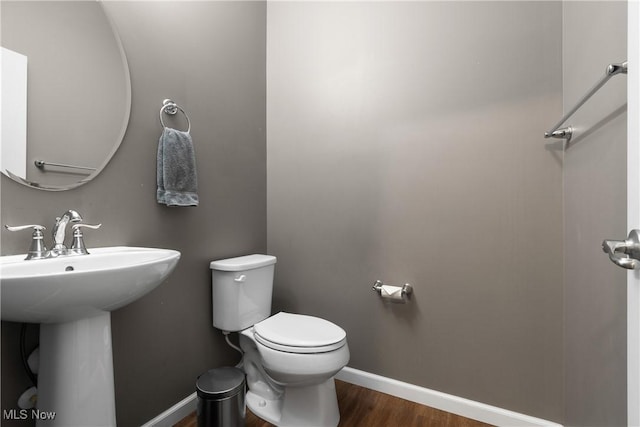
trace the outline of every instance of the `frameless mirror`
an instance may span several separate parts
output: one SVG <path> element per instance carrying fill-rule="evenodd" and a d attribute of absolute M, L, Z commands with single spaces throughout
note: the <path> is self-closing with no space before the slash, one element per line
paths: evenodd
<path fill-rule="evenodd" d="M 120 145 L 128 124 L 131 105 L 131 87 L 128 66 L 120 39 L 101 2 L 77 0 L 57 1 L 15 1 L 1 0 L 0 5 L 1 82 L 0 87 L 1 108 L 0 129 L 0 168 L 4 174 L 25 185 L 48 190 L 63 190 L 76 187 L 92 179 L 104 168 Z"/>

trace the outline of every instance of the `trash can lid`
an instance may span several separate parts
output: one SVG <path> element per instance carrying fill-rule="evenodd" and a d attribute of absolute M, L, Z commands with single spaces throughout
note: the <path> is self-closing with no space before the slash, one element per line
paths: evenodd
<path fill-rule="evenodd" d="M 244 389 L 245 379 L 245 375 L 243 371 L 234 367 L 224 367 L 212 369 L 198 377 L 196 383 L 197 395 L 202 398 L 217 399 L 222 399 L 236 395 Z"/>

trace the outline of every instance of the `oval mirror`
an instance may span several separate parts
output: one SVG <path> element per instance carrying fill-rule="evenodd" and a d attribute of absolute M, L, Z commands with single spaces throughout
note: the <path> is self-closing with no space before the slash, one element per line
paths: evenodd
<path fill-rule="evenodd" d="M 0 88 L 1 107 L 0 128 L 0 167 L 3 173 L 16 181 L 31 187 L 54 191 L 74 188 L 91 180 L 105 167 L 121 143 L 128 124 L 131 105 L 131 86 L 127 60 L 118 35 L 101 2 L 72 0 L 62 1 L 4 1 L 0 2 L 1 79 Z"/>

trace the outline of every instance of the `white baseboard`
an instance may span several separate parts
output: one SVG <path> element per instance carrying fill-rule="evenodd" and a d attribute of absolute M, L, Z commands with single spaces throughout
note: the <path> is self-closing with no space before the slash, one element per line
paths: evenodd
<path fill-rule="evenodd" d="M 196 410 L 197 402 L 197 393 L 195 392 L 188 396 L 143 425 L 142 427 L 171 427 L 178 422 Z"/>
<path fill-rule="evenodd" d="M 507 410 L 456 396 L 440 392 L 348 367 L 346 367 L 336 375 L 336 379 L 434 408 L 497 426 L 540 427 L 563 427 L 557 423 Z M 197 395 L 195 392 L 146 423 L 141 427 L 171 427 L 182 419 L 196 410 Z"/>
<path fill-rule="evenodd" d="M 336 375 L 336 379 L 394 396 L 417 403 L 479 421 L 498 426 L 539 427 L 562 427 L 560 424 L 542 419 L 533 417 L 463 398 L 414 385 L 351 368 L 346 367 Z"/>

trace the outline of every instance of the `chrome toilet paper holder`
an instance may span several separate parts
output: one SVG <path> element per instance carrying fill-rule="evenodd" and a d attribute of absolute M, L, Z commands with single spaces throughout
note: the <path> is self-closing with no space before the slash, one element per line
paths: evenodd
<path fill-rule="evenodd" d="M 413 288 L 409 283 L 405 284 L 401 287 L 397 287 L 397 288 L 401 289 L 401 295 L 403 299 L 404 299 L 410 296 L 413 292 Z M 372 286 L 372 290 L 378 293 L 378 294 L 382 296 L 382 287 L 386 285 L 380 280 L 376 280 Z"/>

